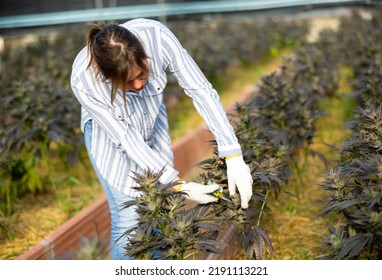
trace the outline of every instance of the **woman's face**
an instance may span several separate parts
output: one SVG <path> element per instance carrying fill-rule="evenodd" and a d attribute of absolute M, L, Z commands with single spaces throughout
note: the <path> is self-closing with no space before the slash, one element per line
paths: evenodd
<path fill-rule="evenodd" d="M 136 66 L 132 68 L 131 73 L 127 80 L 127 90 L 135 91 L 139 91 L 143 89 L 147 83 L 148 75 L 147 71 Z"/>

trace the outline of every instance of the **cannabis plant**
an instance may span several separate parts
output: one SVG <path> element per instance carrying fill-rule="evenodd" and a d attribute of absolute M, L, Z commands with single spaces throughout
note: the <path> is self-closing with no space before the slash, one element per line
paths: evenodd
<path fill-rule="evenodd" d="M 359 13 L 354 12 L 351 17 L 342 17 L 338 34 L 339 41 L 343 42 L 340 52 L 343 65 L 351 66 L 353 74 L 353 85 L 356 91 L 355 97 L 358 104 L 353 120 L 347 125 L 351 131 L 351 135 L 341 147 L 340 152 L 340 158 L 335 167 L 331 168 L 325 175 L 325 180 L 321 185 L 323 189 L 328 191 L 330 195 L 326 205 L 318 216 L 322 216 L 333 212 L 339 214 L 342 222 L 337 226 L 329 226 L 329 233 L 324 241 L 329 247 L 328 258 L 341 259 L 382 259 L 382 220 L 381 207 L 382 189 L 382 107 L 381 102 L 382 90 L 381 85 L 382 79 L 381 72 L 382 66 L 381 50 L 382 34 L 380 28 L 381 22 L 380 11 L 372 14 L 372 19 L 365 19 Z"/>
<path fill-rule="evenodd" d="M 358 91 L 354 94 L 359 106 L 365 108 L 374 106 L 382 103 L 382 94 L 381 96 L 382 88 L 382 58 L 379 65 L 374 61 L 370 61 L 369 67 L 363 72 L 361 77 L 356 80 L 357 83 L 356 88 Z"/>
<path fill-rule="evenodd" d="M 362 159 L 369 156 L 377 155 L 382 153 L 382 104 L 378 107 L 369 107 L 364 109 L 359 107 L 356 111 L 355 120 L 349 123 L 349 127 L 353 129 L 352 135 L 349 140 L 344 143 L 342 153 L 342 159 L 351 158 Z"/>
<path fill-rule="evenodd" d="M 0 240 L 6 240 L 4 239 L 13 240 L 15 238 L 11 231 L 11 226 L 7 218 L 4 214 L 0 208 Z"/>
<path fill-rule="evenodd" d="M 54 187 L 56 181 L 53 175 L 53 168 L 59 163 L 66 167 L 72 167 L 78 160 L 80 151 L 83 147 L 83 138 L 79 126 L 80 106 L 71 92 L 69 86 L 70 66 L 78 49 L 71 48 L 69 42 L 80 43 L 73 38 L 62 41 L 49 40 L 42 36 L 38 41 L 27 46 L 6 48 L 2 62 L 7 70 L 0 74 L 0 102 L 2 109 L 0 113 L 0 148 L 2 152 L 0 159 L 0 201 L 6 201 L 8 210 L 10 210 L 10 203 L 15 197 L 20 196 L 26 192 L 35 193 L 43 191 L 45 187 L 49 185 Z M 59 48 L 66 51 L 58 51 Z"/>
<path fill-rule="evenodd" d="M 22 155 L 18 156 L 12 155 L 0 155 L 0 201 L 5 203 L 0 203 L 0 211 L 3 211 L 4 213 L 11 214 L 13 210 L 12 201 L 16 198 L 27 192 L 36 192 L 42 190 L 43 188 L 42 180 L 40 174 L 33 167 L 34 165 L 33 160 L 25 160 Z"/>
<path fill-rule="evenodd" d="M 280 71 L 272 73 L 262 78 L 262 82 L 259 87 L 259 91 L 253 98 L 251 107 L 254 112 L 255 119 L 255 124 L 264 130 L 271 131 L 277 135 L 285 135 L 286 141 L 286 145 L 293 151 L 301 147 L 306 143 L 310 143 L 315 134 L 315 124 L 317 119 L 323 115 L 323 113 L 319 106 L 319 102 L 322 97 L 333 96 L 338 84 L 338 78 L 335 73 L 336 65 L 327 65 L 323 52 L 313 45 L 308 45 L 295 52 L 292 58 L 286 59 Z"/>
<path fill-rule="evenodd" d="M 341 17 L 338 32 L 338 40 L 336 40 L 342 44 L 338 44 L 339 52 L 338 60 L 340 60 L 344 66 L 350 66 L 353 71 L 353 75 L 355 79 L 354 85 L 357 90 L 366 90 L 360 84 L 360 80 L 366 71 L 367 72 L 374 65 L 381 65 L 382 37 L 381 27 L 382 22 L 381 17 L 381 9 L 379 8 L 371 11 L 371 18 L 364 18 L 361 13 L 357 11 L 353 11 L 350 17 Z"/>
<path fill-rule="evenodd" d="M 273 247 L 266 231 L 262 228 L 261 224 L 263 217 L 267 212 L 267 205 L 268 199 L 271 193 L 277 195 L 281 186 L 283 185 L 283 181 L 279 177 L 279 164 L 271 158 L 265 160 L 261 163 L 245 159 L 250 168 L 253 179 L 253 196 L 250 202 L 248 209 L 241 208 L 239 194 L 231 198 L 227 193 L 227 179 L 225 161 L 216 155 L 213 158 L 202 161 L 198 165 L 206 172 L 199 175 L 198 179 L 202 182 L 214 181 L 222 186 L 222 192 L 218 194 L 220 195 L 219 203 L 212 204 L 214 214 L 219 221 L 223 225 L 233 224 L 236 228 L 237 236 L 236 243 L 240 248 L 244 248 L 246 258 L 265 259 L 265 248 L 272 256 L 273 252 Z"/>
<path fill-rule="evenodd" d="M 240 196 L 237 194 L 230 198 L 224 190 L 223 192 L 219 194 L 220 198 L 219 202 L 212 205 L 214 213 L 221 223 L 227 225 L 232 224 L 235 226 L 237 238 L 236 237 L 235 245 L 239 248 L 244 248 L 244 252 L 246 259 L 265 259 L 266 252 L 273 256 L 273 247 L 268 234 L 260 224 L 264 211 L 266 211 L 265 206 L 267 201 L 267 197 L 257 190 L 253 199 L 250 203 L 251 205 L 246 209 L 241 208 L 241 203 Z M 257 208 L 253 205 L 257 205 L 260 204 Z"/>
<path fill-rule="evenodd" d="M 214 220 L 210 205 L 197 205 L 191 208 L 187 204 L 187 194 L 183 192 L 175 192 L 172 190 L 173 184 L 165 185 L 160 184 L 159 178 L 163 172 L 156 173 L 149 170 L 142 174 L 135 174 L 135 181 L 140 185 L 136 188 L 142 194 L 133 201 L 124 203 L 124 208 L 134 206 L 137 212 L 140 216 L 139 223 L 136 227 L 128 230 L 124 233 L 123 237 L 127 238 L 127 243 L 125 247 L 126 254 L 136 259 L 187 259 L 193 257 L 200 252 L 209 253 L 220 253 L 225 244 L 217 241 L 216 240 L 220 227 Z"/>
<path fill-rule="evenodd" d="M 329 235 L 325 240 L 332 247 L 328 257 L 339 259 L 370 258 L 382 259 L 382 155 L 382 105 L 376 108 L 358 109 L 357 125 L 353 127 L 353 132 L 351 137 L 342 147 L 340 160 L 337 167 L 329 171 L 326 175 L 326 179 L 322 185 L 323 189 L 330 192 L 330 200 L 318 216 L 324 215 L 330 212 L 336 212 L 341 214 L 346 221 L 338 228 L 331 226 Z"/>
<path fill-rule="evenodd" d="M 280 190 L 288 180 L 291 174 L 290 168 L 294 161 L 294 153 L 306 143 L 310 144 L 315 132 L 315 122 L 322 113 L 319 107 L 319 99 L 326 96 L 332 96 L 337 86 L 337 80 L 334 74 L 336 67 L 328 66 L 321 70 L 321 66 L 325 65 L 324 56 L 316 47 L 310 46 L 301 51 L 297 52 L 293 59 L 287 60 L 279 72 L 274 72 L 264 77 L 258 91 L 248 103 L 237 104 L 236 107 L 234 128 L 243 152 L 243 157 L 250 168 L 253 180 L 253 190 L 254 196 L 249 208 L 245 213 L 241 213 L 242 209 L 232 209 L 232 204 L 215 211 L 227 220 L 236 225 L 240 236 L 239 240 L 244 244 L 247 258 L 265 258 L 262 249 L 266 243 L 269 252 L 272 252 L 272 246 L 267 234 L 261 226 L 262 219 L 267 212 L 267 204 L 272 194 L 276 199 Z M 227 185 L 225 161 L 217 156 L 217 150 L 214 146 L 214 156 L 198 164 L 206 171 L 202 180 L 211 180 L 224 186 Z"/>
<path fill-rule="evenodd" d="M 81 260 L 103 260 L 107 259 L 108 255 L 108 242 L 106 242 L 107 239 L 102 235 L 97 235 L 99 234 L 89 237 L 81 237 L 79 240 L 78 245 L 78 249 L 75 253 L 75 255 L 74 259 Z"/>

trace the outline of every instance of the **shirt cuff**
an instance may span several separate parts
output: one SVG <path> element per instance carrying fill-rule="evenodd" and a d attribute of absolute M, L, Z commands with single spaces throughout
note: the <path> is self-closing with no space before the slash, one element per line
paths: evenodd
<path fill-rule="evenodd" d="M 165 166 L 163 170 L 163 173 L 159 180 L 161 184 L 168 184 L 172 182 L 178 176 L 179 172 L 171 167 L 169 166 Z"/>
<path fill-rule="evenodd" d="M 240 145 L 238 144 L 233 144 L 228 146 L 218 147 L 218 153 L 219 157 L 225 157 L 230 156 L 236 154 L 242 154 L 242 150 Z"/>

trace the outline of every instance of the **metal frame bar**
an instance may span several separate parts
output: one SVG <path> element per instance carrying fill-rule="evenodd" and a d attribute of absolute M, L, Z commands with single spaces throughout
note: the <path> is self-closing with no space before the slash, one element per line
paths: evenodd
<path fill-rule="evenodd" d="M 258 1 L 244 0 L 233 1 L 231 0 L 220 0 L 218 1 L 206 1 L 173 3 L 164 3 L 117 7 L 113 7 L 98 9 L 78 10 L 61 12 L 33 14 L 18 16 L 0 17 L 0 28 L 11 28 L 41 26 L 86 22 L 94 22 L 98 21 L 128 19 L 143 17 L 149 18 L 156 17 L 163 17 L 181 15 L 228 12 L 235 12 L 272 9 L 302 6 L 309 6 L 327 4 L 370 4 L 371 1 L 359 0 L 287 0 L 262 0 Z"/>

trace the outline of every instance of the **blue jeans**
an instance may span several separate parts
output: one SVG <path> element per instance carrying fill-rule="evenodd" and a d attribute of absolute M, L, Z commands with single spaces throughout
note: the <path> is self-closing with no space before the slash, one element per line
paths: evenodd
<path fill-rule="evenodd" d="M 112 260 L 133 259 L 130 257 L 125 255 L 125 250 L 122 248 L 126 245 L 127 241 L 126 237 L 121 237 L 126 230 L 136 226 L 138 222 L 139 215 L 135 211 L 136 207 L 134 206 L 121 210 L 123 203 L 134 199 L 112 187 L 100 174 L 98 169 L 91 154 L 92 136 L 92 119 L 85 124 L 84 133 L 85 143 L 88 153 L 90 159 L 94 169 L 101 184 L 107 199 L 111 216 L 110 252 Z"/>

